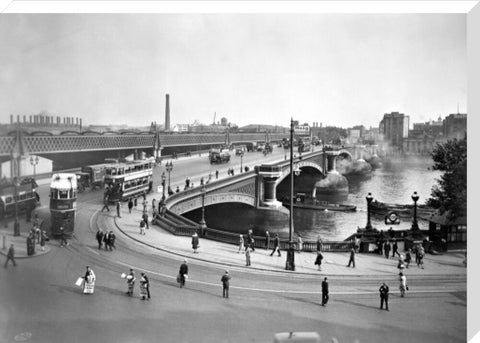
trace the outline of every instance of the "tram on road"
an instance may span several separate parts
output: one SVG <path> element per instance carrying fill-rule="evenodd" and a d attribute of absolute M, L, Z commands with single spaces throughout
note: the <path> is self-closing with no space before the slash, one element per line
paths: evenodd
<path fill-rule="evenodd" d="M 111 202 L 124 201 L 130 198 L 151 192 L 153 187 L 153 162 L 149 160 L 136 160 L 111 164 L 106 167 L 105 179 L 105 195 L 108 195 L 108 201 Z"/>
<path fill-rule="evenodd" d="M 66 237 L 71 237 L 74 231 L 77 202 L 77 181 L 76 174 L 70 173 L 60 173 L 56 174 L 53 174 L 50 186 L 50 202 L 51 224 L 51 234 L 54 236 L 58 236 L 61 234 L 60 227 L 63 227 Z"/>
<path fill-rule="evenodd" d="M 4 219 L 15 215 L 15 210 L 19 214 L 25 213 L 28 222 L 30 220 L 32 212 L 39 203 L 40 199 L 39 195 L 36 192 L 35 184 L 31 182 L 26 183 L 22 182 L 21 184 L 16 186 L 12 183 L 4 183 L 0 185 L 0 220 Z"/>

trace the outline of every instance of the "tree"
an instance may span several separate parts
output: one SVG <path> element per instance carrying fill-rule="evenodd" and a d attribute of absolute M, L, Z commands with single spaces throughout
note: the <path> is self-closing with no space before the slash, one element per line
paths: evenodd
<path fill-rule="evenodd" d="M 457 139 L 449 140 L 445 143 L 436 145 L 431 155 L 434 163 L 433 170 L 438 170 L 443 172 L 442 176 L 432 188 L 431 198 L 427 202 L 427 204 L 439 210 L 441 214 L 448 212 L 451 219 L 466 215 L 467 183 L 467 136 L 462 139 L 458 140 Z"/>

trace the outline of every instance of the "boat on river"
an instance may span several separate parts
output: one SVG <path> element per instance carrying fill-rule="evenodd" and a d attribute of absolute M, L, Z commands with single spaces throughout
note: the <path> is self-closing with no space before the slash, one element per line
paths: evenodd
<path fill-rule="evenodd" d="M 304 194 L 298 193 L 294 200 L 293 207 L 298 208 L 315 210 L 330 211 L 336 211 L 351 212 L 356 211 L 356 206 L 352 205 L 345 204 L 331 203 L 330 202 L 317 200 L 313 198 L 308 198 L 303 195 Z M 288 208 L 290 205 L 288 199 L 284 199 L 281 203 Z"/>
<path fill-rule="evenodd" d="M 381 215 L 387 215 L 391 212 L 395 212 L 402 218 L 411 218 L 413 215 L 414 204 L 404 204 L 386 203 L 375 200 L 370 203 L 370 209 L 371 213 Z M 428 219 L 428 218 L 437 211 L 435 209 L 424 204 L 417 205 L 417 217 L 424 219 Z"/>

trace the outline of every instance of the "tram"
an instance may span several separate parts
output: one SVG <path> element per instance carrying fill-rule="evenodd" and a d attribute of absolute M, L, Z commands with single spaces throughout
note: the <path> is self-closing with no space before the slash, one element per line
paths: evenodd
<path fill-rule="evenodd" d="M 53 175 L 50 187 L 50 202 L 51 224 L 51 234 L 54 236 L 58 236 L 61 234 L 60 227 L 63 227 L 65 236 L 67 237 L 71 237 L 74 231 L 77 202 L 77 179 L 75 174 L 71 173 L 59 173 Z"/>
<path fill-rule="evenodd" d="M 108 195 L 108 201 L 111 202 L 123 201 L 133 197 L 151 192 L 153 185 L 153 162 L 148 160 L 135 160 L 124 162 L 111 164 L 107 166 L 104 180 L 106 189 L 104 194 Z"/>
<path fill-rule="evenodd" d="M 15 215 L 16 210 L 18 214 L 25 213 L 28 222 L 30 220 L 32 212 L 39 203 L 40 199 L 36 191 L 34 183 L 23 183 L 16 186 L 10 183 L 4 183 L 0 185 L 0 220 Z"/>

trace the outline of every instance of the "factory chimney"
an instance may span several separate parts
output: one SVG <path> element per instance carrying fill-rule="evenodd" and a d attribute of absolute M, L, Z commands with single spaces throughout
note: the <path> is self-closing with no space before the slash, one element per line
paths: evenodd
<path fill-rule="evenodd" d="M 170 115 L 169 98 L 169 94 L 166 94 L 166 99 L 165 116 L 165 131 L 170 131 Z"/>

